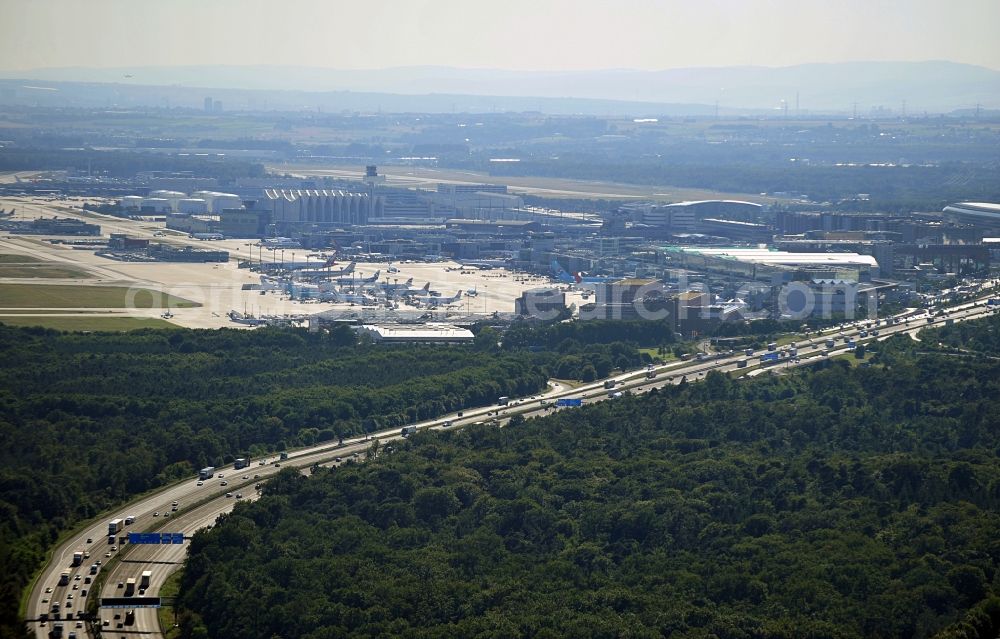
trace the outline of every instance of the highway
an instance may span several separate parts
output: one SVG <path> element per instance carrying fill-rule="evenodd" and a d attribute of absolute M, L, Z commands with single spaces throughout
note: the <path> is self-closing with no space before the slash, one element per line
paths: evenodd
<path fill-rule="evenodd" d="M 275 456 L 253 461 L 249 467 L 238 471 L 231 466 L 216 468 L 217 475 L 199 486 L 196 478 L 179 482 L 90 522 L 57 547 L 30 594 L 26 620 L 39 638 L 47 637 L 53 625 L 51 604 L 60 602 L 64 637 L 75 631 L 77 637 L 96 636 L 89 624 L 66 620 L 67 613 L 83 611 L 87 599 L 98 595 L 93 583 L 86 583 L 92 562 L 102 561 L 103 597 L 124 596 L 117 584 L 148 570 L 153 574 L 145 595 L 156 596 L 165 578 L 182 565 L 187 545 L 126 545 L 114 552 L 108 541 L 108 520 L 135 516 L 129 531 L 183 532 L 187 538 L 199 529 L 214 523 L 218 515 L 231 510 L 241 492 L 244 500 L 256 497 L 255 485 L 287 466 L 306 472 L 313 464 L 330 465 L 356 455 L 360 460 L 376 438 L 382 443 L 402 438 L 398 428 L 333 444 L 329 442 L 289 453 L 288 459 L 280 460 Z M 580 398 L 586 403 L 605 400 L 621 392 L 640 393 L 685 381 L 703 380 L 708 371 L 741 371 L 750 376 L 769 370 L 777 372 L 850 352 L 845 339 L 853 337 L 858 344 L 884 340 L 899 333 L 914 336 L 920 329 L 979 318 L 1000 310 L 986 305 L 986 297 L 953 306 L 938 317 L 913 309 L 896 316 L 897 322 L 862 320 L 803 337 L 797 343 L 797 356 L 787 356 L 774 366 L 762 367 L 756 361 L 762 350 L 749 357 L 743 351 L 698 361 L 678 361 L 628 372 L 570 389 L 552 381 L 546 393 L 524 398 L 513 398 L 508 405 L 479 407 L 415 424 L 418 430 L 454 428 L 495 419 L 502 426 L 514 415 L 530 417 L 573 408 L 554 408 L 556 398 Z M 137 609 L 134 625 L 124 626 L 125 609 L 101 609 L 93 625 L 104 628 L 103 636 L 126 637 L 138 633 L 151 637 L 161 636 L 155 609 Z M 80 566 L 71 566 L 74 552 L 79 550 L 90 553 Z M 71 570 L 69 584 L 58 586 L 61 571 Z M 879 330 L 878 336 L 857 337 L 867 327 Z M 835 337 L 838 344 L 829 350 L 824 343 Z M 614 380 L 614 389 L 604 388 L 608 380 Z M 174 501 L 178 503 L 177 512 L 170 512 Z M 42 614 L 51 616 L 42 624 Z"/>

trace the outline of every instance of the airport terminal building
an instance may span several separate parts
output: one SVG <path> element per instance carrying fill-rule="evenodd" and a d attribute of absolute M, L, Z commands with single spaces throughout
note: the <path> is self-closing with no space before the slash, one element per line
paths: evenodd
<path fill-rule="evenodd" d="M 957 223 L 969 224 L 990 232 L 1000 233 L 1000 204 L 984 202 L 961 202 L 944 207 L 943 212 L 945 218 Z"/>

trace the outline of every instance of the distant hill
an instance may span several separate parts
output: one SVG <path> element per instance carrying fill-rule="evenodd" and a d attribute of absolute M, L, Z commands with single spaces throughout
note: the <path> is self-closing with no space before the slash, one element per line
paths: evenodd
<path fill-rule="evenodd" d="M 711 67 L 647 71 L 622 69 L 562 72 L 534 72 L 444 67 L 412 67 L 371 70 L 349 70 L 278 66 L 228 66 L 40 69 L 4 75 L 11 78 L 50 82 L 114 83 L 119 92 L 133 86 L 239 91 L 294 92 L 310 106 L 318 95 L 361 93 L 383 109 L 396 110 L 398 104 L 440 104 L 437 109 L 480 110 L 499 109 L 577 111 L 586 113 L 653 112 L 685 112 L 696 114 L 714 110 L 717 102 L 723 112 L 788 110 L 794 114 L 797 104 L 802 113 L 851 113 L 856 107 L 862 115 L 879 109 L 900 112 L 905 102 L 908 113 L 947 112 L 960 109 L 1000 108 L 1000 70 L 943 61 L 918 62 L 858 62 L 777 67 Z M 413 106 L 402 110 L 420 110 L 425 107 Z M 390 96 L 410 96 L 404 101 Z M 347 100 L 367 104 L 368 100 Z M 237 101 L 231 108 L 243 108 Z"/>

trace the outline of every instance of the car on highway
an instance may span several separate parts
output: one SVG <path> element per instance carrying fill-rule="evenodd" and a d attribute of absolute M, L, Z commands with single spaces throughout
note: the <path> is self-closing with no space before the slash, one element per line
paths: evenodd
<path fill-rule="evenodd" d="M 110 558 L 112 557 L 112 553 L 111 552 L 107 552 L 106 554 L 105 552 L 105 558 Z"/>
<path fill-rule="evenodd" d="M 232 493 L 228 492 L 225 495 L 226 498 L 232 498 Z"/>
<path fill-rule="evenodd" d="M 92 538 L 88 537 L 86 541 L 86 543 L 93 543 L 93 542 Z"/>
<path fill-rule="evenodd" d="M 253 478 L 255 479 L 255 480 L 260 478 L 260 475 L 259 474 L 255 474 Z"/>
<path fill-rule="evenodd" d="M 220 485 L 222 486 L 226 486 L 228 485 L 228 481 L 222 481 Z"/>
<path fill-rule="evenodd" d="M 249 475 L 244 475 L 243 477 L 242 475 L 242 480 L 247 480 L 249 479 Z"/>
<path fill-rule="evenodd" d="M 124 582 L 119 581 L 117 585 L 117 588 L 121 589 L 124 588 Z"/>
<path fill-rule="evenodd" d="M 224 474 L 223 473 L 219 473 L 216 477 L 221 479 L 224 478 Z"/>
<path fill-rule="evenodd" d="M 169 512 L 165 512 L 163 516 L 164 518 L 168 518 L 170 517 L 170 513 Z"/>
<path fill-rule="evenodd" d="M 45 589 L 45 593 L 52 593 L 53 589 L 52 587 L 48 587 Z"/>
<path fill-rule="evenodd" d="M 198 481 L 197 484 L 199 487 L 204 485 L 204 482 L 202 481 Z"/>

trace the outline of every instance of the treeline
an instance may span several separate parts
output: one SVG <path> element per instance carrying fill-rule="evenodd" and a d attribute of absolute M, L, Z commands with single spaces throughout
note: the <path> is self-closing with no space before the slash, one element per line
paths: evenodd
<path fill-rule="evenodd" d="M 1000 361 L 987 357 L 967 358 L 921 353 L 928 346 L 902 337 L 884 346 L 870 369 L 835 361 L 799 374 L 737 382 L 713 372 L 706 381 L 562 412 L 503 428 L 475 427 L 448 433 L 422 433 L 371 463 L 319 470 L 309 479 L 288 471 L 267 485 L 262 500 L 242 505 L 192 541 L 178 602 L 182 637 L 603 637 L 836 638 L 859 637 L 994 637 L 998 631 L 1000 491 Z"/>
<path fill-rule="evenodd" d="M 177 172 L 188 171 L 198 177 L 214 177 L 224 181 L 242 177 L 263 177 L 265 173 L 263 165 L 251 162 L 226 158 L 215 158 L 117 151 L 32 149 L 24 148 L 0 148 L 0 170 L 9 171 L 32 170 L 62 170 L 71 169 L 109 175 L 113 177 L 131 177 L 138 173 L 146 171 L 164 171 Z"/>
<path fill-rule="evenodd" d="M 595 320 L 591 321 L 557 322 L 534 326 L 527 324 L 515 324 L 504 333 L 499 343 L 501 352 L 542 352 L 546 354 L 545 369 L 550 376 L 559 379 L 588 382 L 607 376 L 614 370 L 632 369 L 653 362 L 647 353 L 640 352 L 639 347 L 664 346 L 675 341 L 674 335 L 668 323 L 655 321 L 613 321 Z"/>
<path fill-rule="evenodd" d="M 572 340 L 584 344 L 592 344 L 616 342 L 630 342 L 641 347 L 657 346 L 674 342 L 674 334 L 667 322 L 639 320 L 616 321 L 610 320 L 594 320 L 588 321 L 559 322 L 547 324 L 536 327 L 526 324 L 515 324 L 503 336 L 503 347 L 509 351 L 524 348 L 539 350 L 551 350 L 556 348 L 566 340 Z"/>

